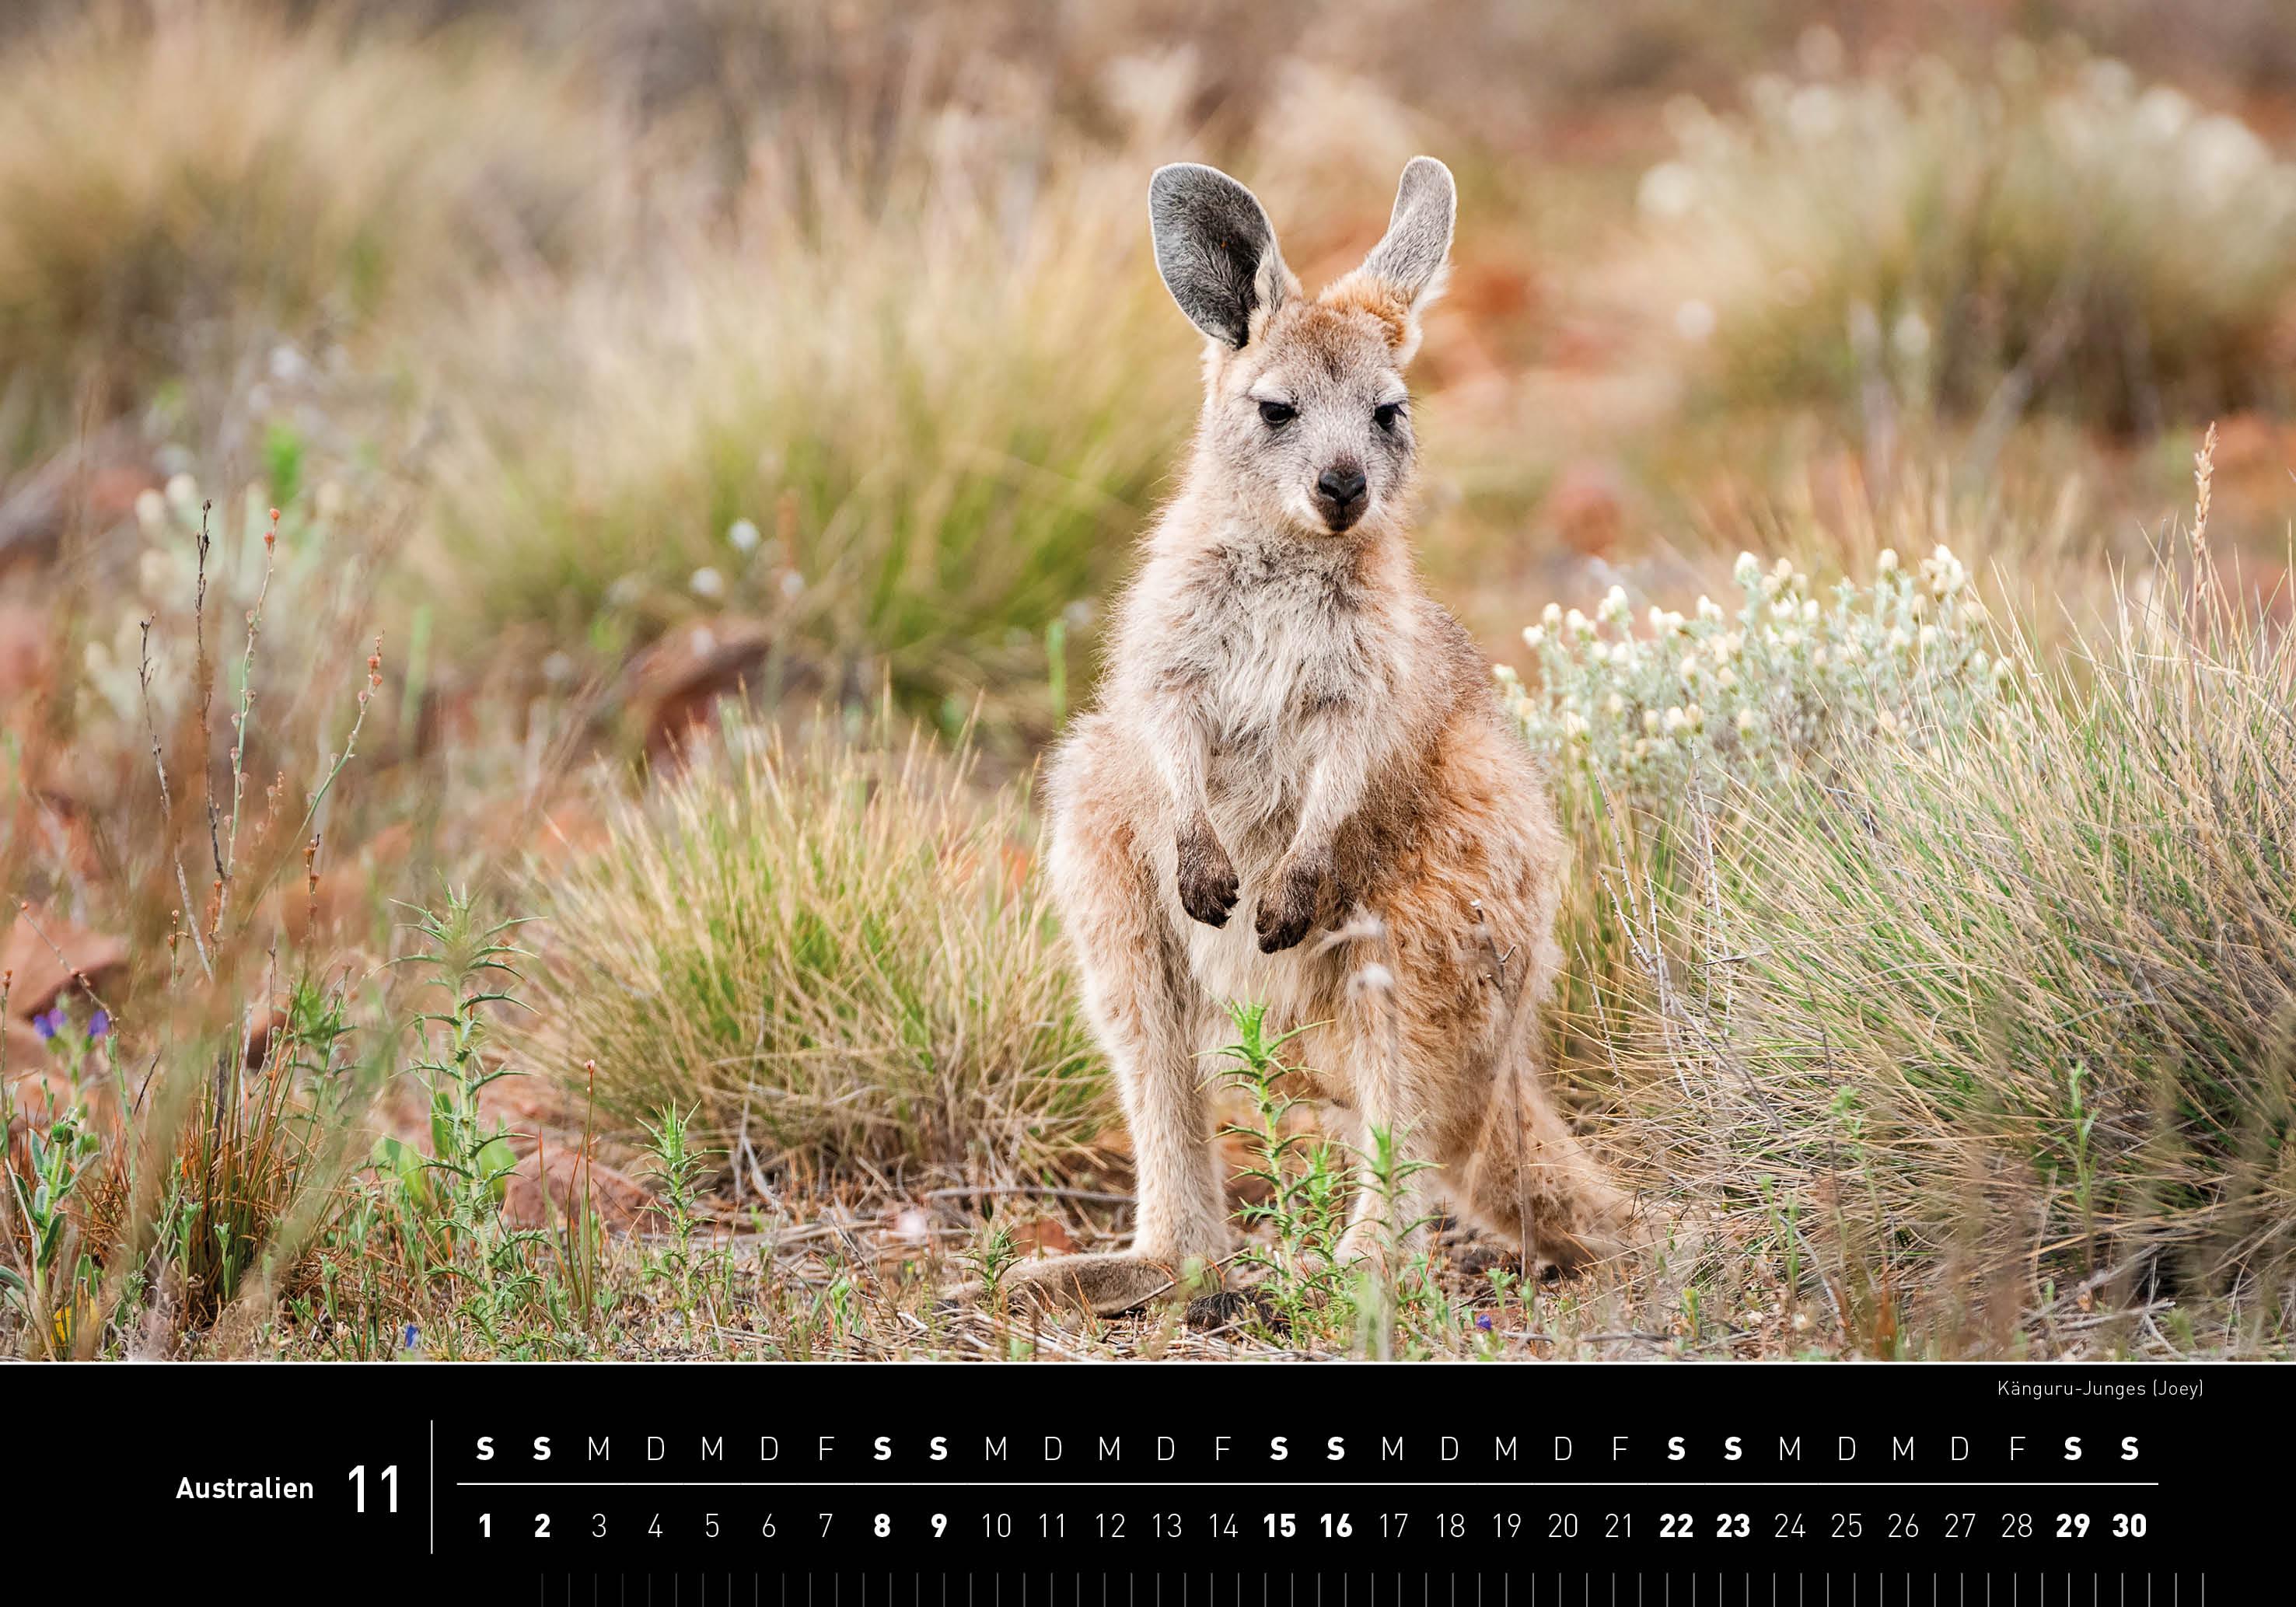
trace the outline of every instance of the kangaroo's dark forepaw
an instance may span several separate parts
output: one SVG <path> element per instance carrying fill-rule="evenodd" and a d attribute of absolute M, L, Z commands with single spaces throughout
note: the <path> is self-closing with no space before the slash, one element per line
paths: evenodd
<path fill-rule="evenodd" d="M 1183 907 L 1193 919 L 1216 928 L 1224 926 L 1240 895 L 1240 883 L 1234 864 L 1207 821 L 1199 821 L 1181 832 L 1177 841 L 1177 887 Z"/>
<path fill-rule="evenodd" d="M 1306 936 L 1312 921 L 1263 903 L 1254 920 L 1259 950 L 1264 954 L 1273 954 L 1296 947 Z"/>
<path fill-rule="evenodd" d="M 1275 953 L 1297 946 L 1315 923 L 1323 903 L 1330 872 L 1329 860 L 1321 857 L 1294 857 L 1279 866 L 1269 889 L 1259 898 L 1254 922 L 1261 953 Z"/>

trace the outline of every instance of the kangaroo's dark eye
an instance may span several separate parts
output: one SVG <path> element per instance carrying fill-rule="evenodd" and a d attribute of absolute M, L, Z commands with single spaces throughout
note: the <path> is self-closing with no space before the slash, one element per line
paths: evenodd
<path fill-rule="evenodd" d="M 1291 422 L 1296 415 L 1296 409 L 1290 404 L 1278 401 L 1261 401 L 1259 405 L 1259 413 L 1265 423 L 1271 427 L 1280 427 Z"/>
<path fill-rule="evenodd" d="M 1379 404 L 1374 409 L 1374 416 L 1375 423 L 1382 430 L 1392 430 L 1403 410 L 1403 404 L 1397 402 Z"/>

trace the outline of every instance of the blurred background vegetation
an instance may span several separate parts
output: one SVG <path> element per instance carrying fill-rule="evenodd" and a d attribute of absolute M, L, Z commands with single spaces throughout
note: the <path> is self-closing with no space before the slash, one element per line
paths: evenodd
<path fill-rule="evenodd" d="M 2276 0 L 1868 0 L 1140 4 L 728 0 L 23 0 L 0 11 L 0 800 L 6 1055 L 19 1150 L 51 1096 L 125 1134 L 88 1163 L 66 1253 L 12 1217 L 17 1263 L 60 1258 L 19 1343 L 98 1347 L 203 1345 L 247 1289 L 307 1347 L 314 1292 L 363 1249 L 365 1334 L 426 1311 L 478 1324 L 480 1349 L 573 1323 L 561 1308 L 472 1317 L 431 1280 L 436 1265 L 525 1263 L 480 1219 L 511 1208 L 579 1288 L 603 1169 L 629 1226 L 664 1191 L 644 1178 L 665 1103 L 693 1121 L 726 1208 L 879 1224 L 940 1198 L 890 1254 L 927 1267 L 972 1219 L 932 1188 L 1123 1190 L 1122 1149 L 1033 878 L 1032 764 L 1093 683 L 1097 615 L 1174 470 L 1195 410 L 1196 343 L 1154 278 L 1141 196 L 1155 164 L 1204 159 L 1248 179 L 1308 281 L 1349 267 L 1379 231 L 1402 161 L 1431 151 L 1462 180 L 1456 276 L 1414 372 L 1427 446 L 1419 546 L 1433 587 L 1506 660 L 1550 599 L 1592 608 L 1611 587 L 1683 610 L 1748 547 L 1830 578 L 1946 540 L 2075 689 L 2098 682 L 2074 644 L 2190 508 L 2198 431 L 2214 422 L 2210 549 L 2269 640 L 2284 621 L 2296 411 L 2296 35 Z M 1607 1012 L 1660 1009 L 1601 875 L 1616 847 L 1591 820 L 1557 1061 L 1589 1110 L 1654 1121 L 1634 1090 L 1684 1057 Z M 530 1012 L 493 1000 L 418 1020 L 409 967 L 468 980 L 408 906 L 519 927 Z M 1907 1275 L 1884 1269 L 1814 1343 L 1889 1350 L 1915 1326 Z M 767 1256 L 755 1320 L 840 1351 L 805 1298 L 841 1275 Z M 379 1132 L 477 1174 L 458 1214 L 365 1161 Z M 2017 1313 L 1981 1332 L 1929 1307 L 1926 1345 L 2039 1343 Z M 194 1267 L 173 1250 L 249 1188 L 266 1201 Z M 2225 1055 L 2261 1065 L 2284 1018 L 2270 983 Z M 1897 1193 L 1858 1231 L 1886 1247 L 1939 1236 Z M 325 1104 L 349 1139 L 298 1149 L 275 1112 Z M 1757 1343 L 1792 1346 L 1816 1297 L 1787 1289 Z M 2013 1306 L 2056 1310 L 2055 1268 L 2032 1264 Z M 2141 1267 L 2112 1287 L 2141 1308 L 2161 1287 Z M 2269 1114 L 2251 1172 L 2281 1164 Z"/>

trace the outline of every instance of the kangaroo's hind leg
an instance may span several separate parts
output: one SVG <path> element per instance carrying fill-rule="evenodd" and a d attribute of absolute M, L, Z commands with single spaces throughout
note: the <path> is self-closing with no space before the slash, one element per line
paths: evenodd
<path fill-rule="evenodd" d="M 1230 1234 L 1213 1136 L 1211 1103 L 1197 1054 L 1210 1008 L 1187 967 L 1186 955 L 1161 890 L 1173 868 L 1136 841 L 1130 824 L 1102 811 L 1091 790 L 1078 788 L 1062 820 L 1049 857 L 1053 883 L 1079 965 L 1084 1004 L 1097 1039 L 1112 1065 L 1133 1143 L 1138 1205 L 1134 1244 L 1126 1253 L 1066 1256 L 1014 1269 L 1004 1283 L 1011 1293 L 1111 1316 L 1162 1295 L 1185 1293 L 1191 1278 L 1226 1254 Z"/>
<path fill-rule="evenodd" d="M 1608 1181 L 1600 1165 L 1578 1140 L 1539 1084 L 1529 1045 L 1515 1044 L 1492 1079 L 1487 1112 L 1469 1150 L 1451 1161 L 1459 1201 L 1487 1226 L 1521 1244 L 1527 1267 L 1534 1264 L 1569 1275 L 1620 1254 L 1629 1242 L 1631 1201 Z"/>
<path fill-rule="evenodd" d="M 1341 1018 L 1348 1084 L 1352 1100 L 1353 1197 L 1348 1224 L 1335 1252 L 1342 1264 L 1370 1260 L 1396 1276 L 1428 1242 L 1431 1205 L 1428 1185 L 1439 1168 L 1426 1093 L 1403 1046 L 1412 1032 L 1394 979 L 1382 966 L 1359 969 L 1351 979 Z"/>

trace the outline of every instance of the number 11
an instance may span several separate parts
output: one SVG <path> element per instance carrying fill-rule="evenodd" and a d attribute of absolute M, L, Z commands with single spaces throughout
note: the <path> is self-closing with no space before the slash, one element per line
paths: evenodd
<path fill-rule="evenodd" d="M 397 1464 L 390 1464 L 382 1470 L 379 1479 L 387 1488 L 387 1511 L 395 1514 L 398 1510 L 398 1472 Z M 351 1469 L 348 1478 L 355 1487 L 355 1512 L 363 1514 L 365 1511 L 365 1464 L 360 1464 Z"/>

